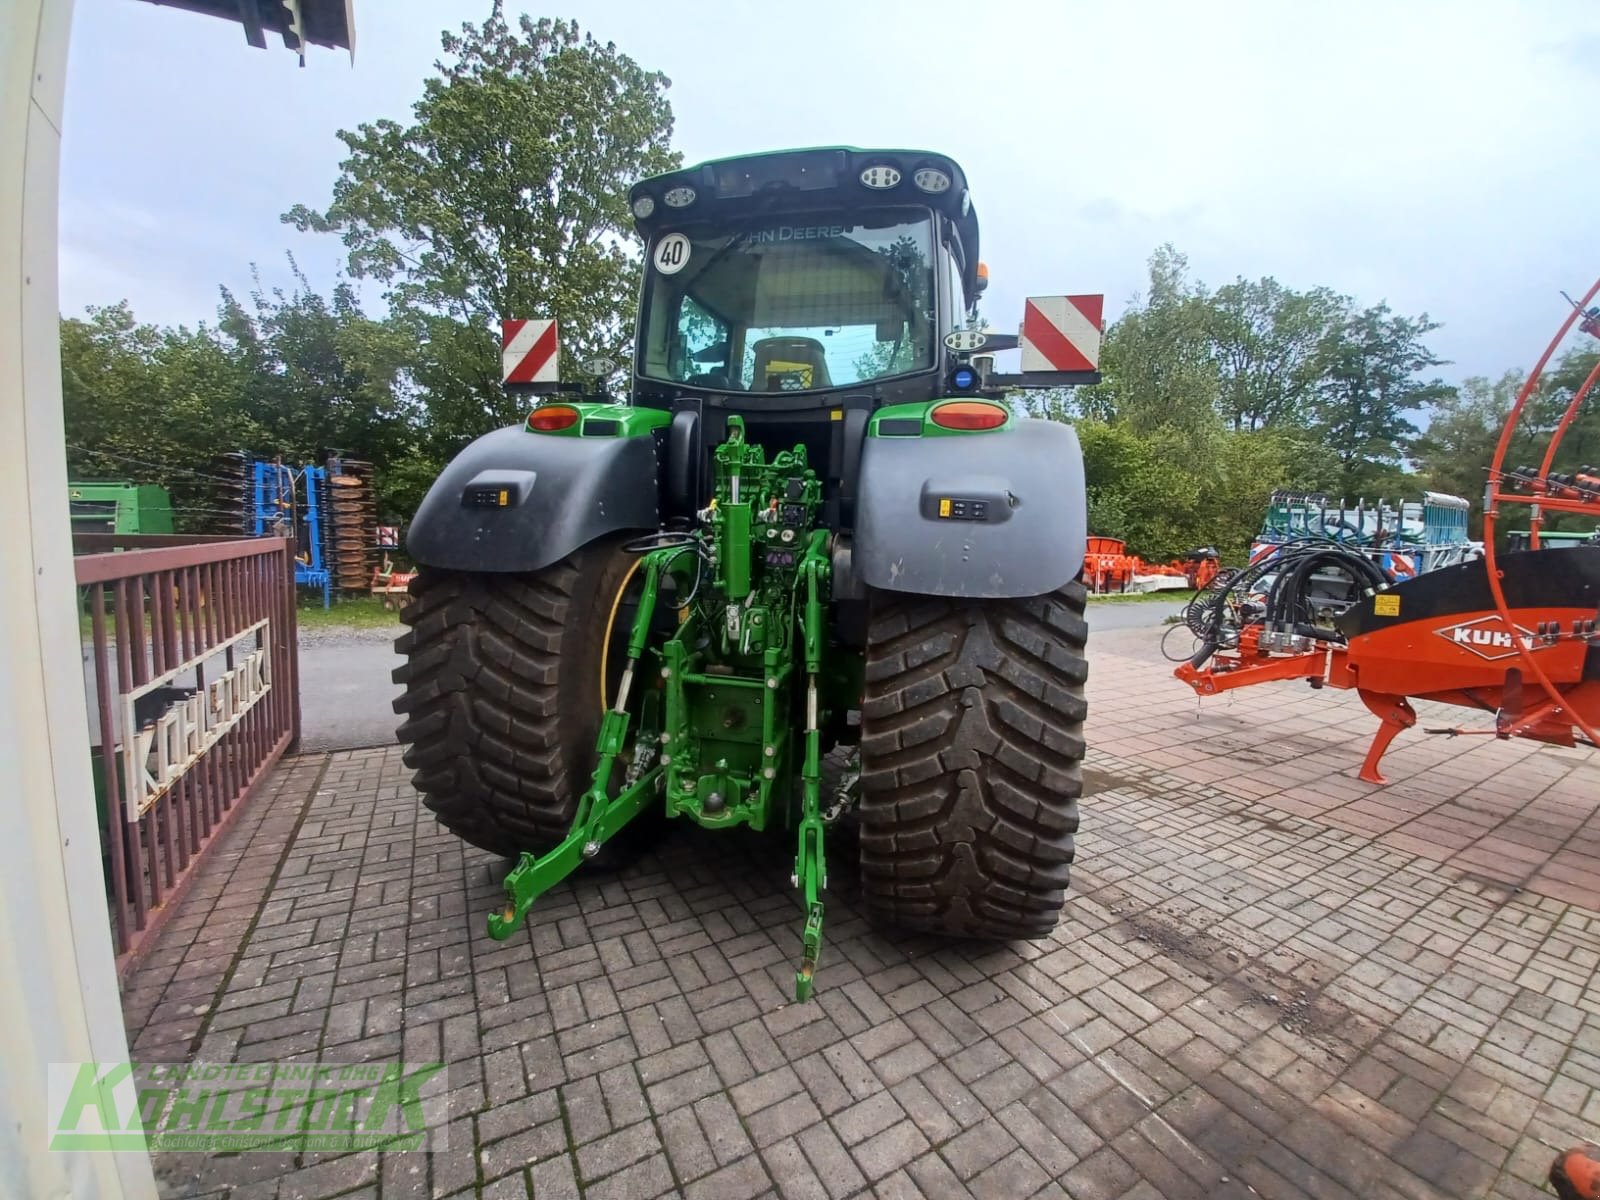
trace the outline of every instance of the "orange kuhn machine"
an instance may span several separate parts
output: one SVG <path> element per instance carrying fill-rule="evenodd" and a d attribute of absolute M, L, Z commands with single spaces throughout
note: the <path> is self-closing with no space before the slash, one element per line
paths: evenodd
<path fill-rule="evenodd" d="M 1552 511 L 1600 516 L 1600 469 L 1585 467 L 1568 474 L 1553 470 L 1563 437 L 1600 375 L 1600 362 L 1574 394 L 1538 467 L 1503 468 L 1511 437 L 1548 361 L 1574 327 L 1600 339 L 1600 308 L 1590 307 L 1600 290 L 1598 281 L 1569 314 L 1525 383 L 1507 419 L 1488 473 L 1483 557 L 1395 582 L 1373 561 L 1338 545 L 1306 544 L 1246 570 L 1197 596 L 1189 618 L 1200 640 L 1195 654 L 1174 673 L 1203 697 L 1274 680 L 1305 679 L 1314 687 L 1352 688 L 1381 722 L 1360 769 L 1360 779 L 1382 785 L 1379 762 L 1395 736 L 1417 724 L 1411 698 L 1451 704 L 1492 714 L 1492 724 L 1482 729 L 1429 729 L 1429 733 L 1524 737 L 1560 745 L 1600 745 L 1600 544 L 1540 548 L 1539 527 Z M 1500 507 L 1513 505 L 1531 508 L 1529 550 L 1497 555 L 1493 544 Z"/>
<path fill-rule="evenodd" d="M 1165 564 L 1152 564 L 1128 552 L 1125 541 L 1112 537 L 1092 535 L 1087 538 L 1083 580 L 1091 592 L 1101 593 L 1205 588 L 1215 577 L 1220 569 L 1215 548 L 1206 547 L 1190 551 L 1182 561 L 1173 560 Z"/>

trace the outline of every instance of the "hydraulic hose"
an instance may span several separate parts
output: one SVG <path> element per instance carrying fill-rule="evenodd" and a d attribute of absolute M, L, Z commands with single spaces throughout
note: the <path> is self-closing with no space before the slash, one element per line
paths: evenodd
<path fill-rule="evenodd" d="M 1262 619 L 1267 624 L 1287 628 L 1296 635 L 1327 642 L 1343 640 L 1341 635 L 1315 626 L 1300 619 L 1312 573 L 1324 565 L 1333 565 L 1349 575 L 1357 589 L 1385 587 L 1392 581 L 1373 561 L 1354 551 L 1318 542 L 1307 545 L 1288 545 L 1273 559 L 1246 567 L 1209 601 L 1199 645 L 1188 661 L 1197 670 L 1203 667 L 1222 645 L 1229 598 L 1236 592 L 1246 595 L 1264 575 L 1275 574 Z"/>
<path fill-rule="evenodd" d="M 1199 645 L 1189 662 L 1196 669 L 1202 668 L 1220 646 L 1222 641 L 1222 629 L 1228 608 L 1228 599 L 1236 590 L 1248 595 L 1248 587 L 1253 584 L 1272 567 L 1276 565 L 1277 560 L 1252 565 L 1243 569 L 1220 590 L 1210 602 L 1211 606 Z"/>
<path fill-rule="evenodd" d="M 1320 548 L 1298 557 L 1275 581 L 1269 600 L 1266 620 L 1286 626 L 1295 625 L 1298 615 L 1298 607 L 1306 598 L 1310 578 L 1314 572 L 1325 565 L 1330 565 L 1347 573 L 1358 588 L 1364 582 L 1372 586 L 1382 586 L 1389 581 L 1379 568 L 1363 555 L 1346 549 Z"/>
<path fill-rule="evenodd" d="M 1391 581 L 1378 566 L 1361 554 L 1348 550 L 1319 548 L 1298 556 L 1277 578 L 1269 595 L 1265 620 L 1270 625 L 1291 628 L 1298 627 L 1300 608 L 1307 595 L 1310 574 L 1324 565 L 1331 565 L 1346 572 L 1359 590 L 1363 584 L 1373 587 L 1384 587 Z"/>

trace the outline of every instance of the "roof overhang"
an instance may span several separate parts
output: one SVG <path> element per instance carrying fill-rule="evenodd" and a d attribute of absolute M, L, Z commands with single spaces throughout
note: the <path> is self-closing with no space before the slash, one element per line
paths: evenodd
<path fill-rule="evenodd" d="M 229 20 L 242 25 L 247 43 L 253 47 L 266 48 L 268 35 L 280 36 L 285 47 L 299 54 L 303 66 L 306 45 L 311 44 L 354 51 L 354 0 L 146 0 L 151 3 Z"/>

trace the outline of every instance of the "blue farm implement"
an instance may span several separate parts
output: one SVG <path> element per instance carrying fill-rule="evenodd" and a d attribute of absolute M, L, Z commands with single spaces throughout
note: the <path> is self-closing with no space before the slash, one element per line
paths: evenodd
<path fill-rule="evenodd" d="M 1421 501 L 1332 502 L 1325 494 L 1274 492 L 1261 530 L 1251 547 L 1249 559 L 1251 566 L 1273 558 L 1288 546 L 1322 545 L 1344 548 L 1363 554 L 1395 578 L 1404 578 L 1474 559 L 1482 547 L 1468 536 L 1469 502 L 1461 497 L 1426 491 Z"/>
<path fill-rule="evenodd" d="M 293 536 L 297 542 L 296 584 L 319 592 L 327 608 L 335 591 L 351 594 L 368 592 L 374 585 L 373 555 L 394 545 L 377 524 L 371 488 L 371 464 L 329 456 L 324 465 L 292 467 L 279 460 L 251 462 L 245 529 L 254 536 Z"/>

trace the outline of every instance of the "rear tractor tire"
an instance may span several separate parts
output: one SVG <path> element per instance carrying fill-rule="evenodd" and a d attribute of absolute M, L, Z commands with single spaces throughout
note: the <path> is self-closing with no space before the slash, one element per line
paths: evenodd
<path fill-rule="evenodd" d="M 1085 588 L 1075 581 L 1056 592 L 1033 598 L 981 601 L 875 593 L 868 630 L 861 738 L 860 859 L 863 896 L 870 914 L 902 928 L 992 940 L 1046 936 L 1058 923 L 1073 858 L 1084 745 L 1086 658 Z"/>
<path fill-rule="evenodd" d="M 634 560 L 611 541 L 591 544 L 544 570 L 527 574 L 473 574 L 421 569 L 400 618 L 407 627 L 395 646 L 408 659 L 392 676 L 405 687 L 394 708 L 405 718 L 397 733 L 424 804 L 450 832 L 485 850 L 505 856 L 548 850 L 569 832 L 579 796 L 590 784 L 601 710 L 600 662 L 608 615 Z M 622 666 L 614 652 L 609 667 L 614 675 Z"/>

